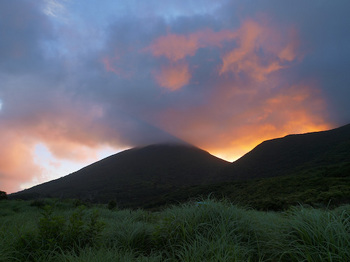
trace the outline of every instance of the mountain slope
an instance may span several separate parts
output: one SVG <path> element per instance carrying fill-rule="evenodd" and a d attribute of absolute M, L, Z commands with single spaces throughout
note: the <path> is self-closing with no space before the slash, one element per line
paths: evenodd
<path fill-rule="evenodd" d="M 21 198 L 50 197 L 75 198 L 100 202 L 106 202 L 115 199 L 120 207 L 136 207 L 155 208 L 168 203 L 175 203 L 201 195 L 206 196 L 211 193 L 218 197 L 223 196 L 230 200 L 262 209 L 281 209 L 297 203 L 319 203 L 328 205 L 329 201 L 335 204 L 346 203 L 350 202 L 350 124 L 333 130 L 288 136 L 263 142 L 254 149 L 235 162 L 231 163 L 219 159 L 200 149 L 189 145 L 161 144 L 131 149 L 109 157 L 84 168 L 68 176 L 10 195 L 9 198 Z"/>
<path fill-rule="evenodd" d="M 327 131 L 288 136 L 263 142 L 240 159 L 226 167 L 220 174 L 221 178 L 228 182 L 215 184 L 184 187 L 156 199 L 146 207 L 155 207 L 170 203 L 174 204 L 210 195 L 217 198 L 224 198 L 236 203 L 263 210 L 282 210 L 294 205 L 304 204 L 317 206 L 332 207 L 350 203 L 350 124 L 342 127 Z"/>
<path fill-rule="evenodd" d="M 262 143 L 245 155 L 225 168 L 220 174 L 228 181 L 237 180 L 243 180 L 255 178 L 262 178 L 293 174 L 317 167 L 320 168 L 350 162 L 350 124 L 328 131 L 317 132 L 295 135 L 289 135 L 285 137 L 269 140 Z"/>
<path fill-rule="evenodd" d="M 258 179 L 240 180 L 222 183 L 207 185 L 193 186 L 181 188 L 157 198 L 143 206 L 145 208 L 154 208 L 164 205 L 175 204 L 188 201 L 190 199 L 196 199 L 207 198 L 209 195 L 218 199 L 223 198 L 231 202 L 261 210 L 284 210 L 292 206 L 303 204 L 312 205 L 318 207 L 335 207 L 344 204 L 350 204 L 350 162 L 337 167 L 333 166 L 327 168 L 327 171 L 317 168 L 311 169 L 306 172 L 297 173 L 289 175 Z"/>
<path fill-rule="evenodd" d="M 102 202 L 106 202 L 112 199 L 116 199 L 120 206 L 126 205 L 130 206 L 134 205 L 138 206 L 149 199 L 168 192 L 182 186 L 199 185 L 222 181 L 217 176 L 218 171 L 230 163 L 215 157 L 207 152 L 193 146 L 188 145 L 170 144 L 160 144 L 127 150 L 104 159 L 86 167 L 74 173 L 59 179 L 48 182 L 20 192 L 11 195 L 12 198 L 52 197 L 73 198 Z"/>

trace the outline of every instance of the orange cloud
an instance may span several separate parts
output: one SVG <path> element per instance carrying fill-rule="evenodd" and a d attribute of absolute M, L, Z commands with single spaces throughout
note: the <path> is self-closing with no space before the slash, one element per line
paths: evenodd
<path fill-rule="evenodd" d="M 189 71 L 188 65 L 189 64 L 181 62 L 183 63 L 170 64 L 172 65 L 164 66 L 162 67 L 160 72 L 155 73 L 155 77 L 157 82 L 160 86 L 168 89 L 172 91 L 174 91 L 178 90 L 185 85 L 188 84 L 191 77 L 191 75 Z"/>
<path fill-rule="evenodd" d="M 189 57 L 194 56 L 199 48 L 218 48 L 221 53 L 222 64 L 217 67 L 218 71 L 213 73 L 213 77 L 217 78 L 216 84 L 212 89 L 212 94 L 205 105 L 174 109 L 159 112 L 158 119 L 158 126 L 183 139 L 229 160 L 235 159 L 247 152 L 264 140 L 282 136 L 292 133 L 300 133 L 327 129 L 331 127 L 326 121 L 324 114 L 326 106 L 316 87 L 312 84 L 302 84 L 291 86 L 287 86 L 278 74 L 279 70 L 289 67 L 291 63 L 301 58 L 301 54 L 298 50 L 299 40 L 297 32 L 293 27 L 283 28 L 269 24 L 263 20 L 258 21 L 246 19 L 238 29 L 216 31 L 205 29 L 186 35 L 178 35 L 172 34 L 156 39 L 149 48 L 155 56 L 165 56 L 171 63 L 178 62 L 178 67 L 170 66 L 162 67 L 161 71 L 155 75 L 157 82 L 162 86 L 175 91 L 188 82 L 189 77 L 186 61 Z"/>
<path fill-rule="evenodd" d="M 262 91 L 255 93 L 236 93 L 235 96 L 229 98 L 222 96 L 212 97 L 207 104 L 194 108 L 190 110 L 186 109 L 169 110 L 165 112 L 160 112 L 159 117 L 159 126 L 178 135 L 181 138 L 209 151 L 213 154 L 231 161 L 236 159 L 246 153 L 265 140 L 283 136 L 293 133 L 301 133 L 324 130 L 331 128 L 325 119 L 326 106 L 321 96 L 312 85 L 298 85 L 277 90 L 273 93 L 264 94 L 267 93 Z"/>
<path fill-rule="evenodd" d="M 236 39 L 239 47 L 234 47 L 231 51 L 225 54 L 222 58 L 223 63 L 220 70 L 220 74 L 231 72 L 237 76 L 242 73 L 257 81 L 264 81 L 269 74 L 278 70 L 286 67 L 286 62 L 290 62 L 297 58 L 296 49 L 297 41 L 295 40 L 297 37 L 294 29 L 288 29 L 290 30 L 288 41 L 282 39 L 277 29 L 265 25 L 252 20 L 246 20 L 238 31 Z"/>
<path fill-rule="evenodd" d="M 92 106 L 89 108 L 81 108 L 66 104 L 62 98 L 61 111 L 53 113 L 43 111 L 32 118 L 28 117 L 24 121 L 16 120 L 10 120 L 0 123 L 0 131 L 1 135 L 0 140 L 0 189 L 10 193 L 20 190 L 22 185 L 33 185 L 33 180 L 37 183 L 43 182 L 48 178 L 43 176 L 45 170 L 40 162 L 35 162 L 35 149 L 36 145 L 41 144 L 48 148 L 54 160 L 67 160 L 78 163 L 91 163 L 98 159 L 98 150 L 105 147 L 107 143 L 103 141 L 107 132 L 109 132 L 108 127 L 97 125 L 95 121 L 102 117 L 104 113 L 102 109 L 96 106 Z M 118 147 L 118 141 L 114 140 L 107 141 L 110 146 Z"/>
<path fill-rule="evenodd" d="M 298 36 L 296 30 L 292 27 L 282 32 L 275 27 L 270 25 L 263 21 L 258 22 L 251 19 L 247 19 L 242 23 L 241 27 L 235 30 L 222 30 L 216 32 L 210 29 L 205 29 L 185 35 L 175 34 L 169 34 L 158 38 L 148 47 L 144 50 L 151 51 L 154 56 L 164 56 L 173 63 L 183 62 L 188 58 L 195 55 L 199 48 L 222 48 L 224 43 L 228 43 L 232 46 L 231 50 L 222 55 L 222 64 L 219 68 L 219 76 L 229 73 L 233 73 L 237 79 L 243 74 L 245 78 L 260 82 L 265 81 L 270 74 L 284 68 L 288 67 L 288 63 L 292 62 L 300 56 L 297 52 L 298 40 Z M 156 74 L 156 79 L 159 84 L 164 87 L 170 87 L 170 89 L 180 89 L 180 83 L 186 83 L 185 79 L 189 79 L 184 67 L 176 66 L 164 66 L 161 73 Z M 169 77 L 176 71 L 183 73 L 179 77 L 178 84 L 169 84 L 165 79 L 171 79 L 175 83 L 175 77 Z"/>
<path fill-rule="evenodd" d="M 15 131 L 11 130 L 11 132 L 1 129 L 0 145 L 1 143 L 0 152 L 0 190 L 4 190 L 11 193 L 19 189 L 19 184 L 30 179 L 35 176 L 40 175 L 41 169 L 32 161 L 33 157 L 32 152 L 30 149 L 33 142 L 16 133 Z"/>
<path fill-rule="evenodd" d="M 42 183 L 57 177 L 54 177 L 55 174 L 61 176 L 69 174 L 61 171 L 66 169 L 59 164 L 61 160 L 66 160 L 76 164 L 81 163 L 83 167 L 99 159 L 99 150 L 105 146 L 96 139 L 94 146 L 87 146 L 88 142 L 81 140 L 78 142 L 74 141 L 72 137 L 55 136 L 51 137 L 41 137 L 39 131 L 26 128 L 26 131 L 6 130 L 1 130 L 2 135 L 0 139 L 1 146 L 0 151 L 0 189 L 8 193 L 12 193 L 39 183 Z M 40 157 L 35 155 L 35 149 L 38 144 L 46 145 L 50 152 L 55 162 L 45 163 Z M 55 126 L 51 129 L 47 129 L 48 132 L 54 133 Z M 51 164 L 54 165 L 49 171 L 46 166 Z M 77 170 L 71 170 L 71 172 Z"/>

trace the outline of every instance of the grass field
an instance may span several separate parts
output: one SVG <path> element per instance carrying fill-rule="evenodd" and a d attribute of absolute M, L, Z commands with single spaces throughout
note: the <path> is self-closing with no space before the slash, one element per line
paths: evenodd
<path fill-rule="evenodd" d="M 156 212 L 150 212 L 142 210 L 128 210 L 108 209 L 108 205 L 82 205 L 80 201 L 69 200 L 61 201 L 49 199 L 30 201 L 0 201 L 0 261 L 80 261 L 84 262 L 101 261 L 238 261 L 350 261 L 350 204 L 332 210 L 301 207 L 293 207 L 283 212 L 265 212 L 240 208 L 226 201 L 217 201 L 209 199 L 175 206 Z"/>

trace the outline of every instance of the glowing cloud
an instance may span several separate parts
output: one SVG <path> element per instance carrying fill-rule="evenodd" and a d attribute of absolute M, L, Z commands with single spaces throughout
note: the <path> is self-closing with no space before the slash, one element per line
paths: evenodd
<path fill-rule="evenodd" d="M 236 47 L 222 57 L 223 64 L 220 70 L 220 74 L 232 72 L 237 76 L 242 73 L 249 77 L 258 81 L 264 81 L 267 75 L 285 67 L 286 66 L 285 62 L 292 62 L 296 57 L 295 48 L 296 50 L 295 41 L 296 35 L 294 35 L 287 40 L 282 41 L 281 37 L 276 29 L 275 29 L 252 20 L 246 20 L 237 32 L 237 39 L 238 47 Z"/>
<path fill-rule="evenodd" d="M 10 133 L 5 130 L 0 129 L 1 133 L 0 141 L 1 145 L 0 152 L 0 177 L 1 181 L 0 186 L 8 192 L 13 192 L 19 189 L 19 185 L 25 181 L 31 180 L 31 178 L 35 177 L 40 175 L 41 170 L 39 166 L 33 163 L 32 159 L 33 157 L 31 150 L 32 142 L 13 132 Z"/>
<path fill-rule="evenodd" d="M 222 53 L 222 63 L 214 76 L 217 80 L 216 85 L 210 98 L 207 98 L 206 103 L 188 108 L 172 108 L 159 114 L 159 125 L 168 131 L 176 134 L 185 140 L 190 142 L 226 159 L 233 160 L 250 150 L 264 140 L 286 135 L 293 132 L 298 133 L 323 130 L 330 127 L 322 114 L 326 111 L 326 106 L 316 86 L 312 84 L 300 84 L 288 85 L 278 73 L 281 69 L 285 69 L 291 66 L 291 62 L 296 61 L 301 57 L 297 50 L 299 39 L 296 31 L 292 26 L 287 30 L 262 22 L 247 19 L 242 23 L 241 27 L 235 30 L 226 30 L 215 32 L 209 30 L 196 32 L 189 38 L 196 39 L 197 47 L 207 48 L 218 48 Z M 232 45 L 227 51 L 221 51 L 224 43 Z M 187 55 L 195 55 L 194 48 Z"/>
<path fill-rule="evenodd" d="M 262 92 L 252 95 L 242 94 L 228 100 L 212 98 L 206 105 L 193 109 L 189 112 L 180 109 L 167 111 L 160 114 L 160 125 L 174 132 L 187 141 L 191 141 L 192 143 L 228 160 L 234 160 L 251 150 L 258 144 L 265 140 L 283 136 L 292 133 L 300 133 L 324 130 L 330 128 L 330 124 L 326 123 L 322 114 L 326 109 L 322 98 L 316 89 L 306 85 L 288 87 L 264 96 Z"/>
<path fill-rule="evenodd" d="M 191 77 L 188 66 L 186 63 L 178 63 L 167 66 L 163 66 L 160 72 L 156 73 L 155 77 L 157 81 L 160 86 L 168 89 L 171 91 L 175 91 L 179 89 L 185 85 L 188 84 Z"/>
<path fill-rule="evenodd" d="M 156 80 L 162 86 L 175 91 L 188 82 L 189 78 L 188 70 L 184 67 L 185 61 L 194 56 L 199 48 L 219 48 L 221 53 L 224 44 L 229 44 L 232 46 L 230 51 L 222 55 L 222 64 L 219 70 L 219 76 L 230 72 L 235 74 L 236 79 L 242 75 L 256 81 L 264 81 L 268 75 L 281 69 L 288 67 L 288 63 L 294 61 L 297 57 L 297 42 L 298 37 L 295 28 L 287 29 L 288 33 L 283 34 L 276 28 L 266 23 L 248 19 L 242 22 L 241 27 L 235 30 L 223 30 L 215 32 L 210 29 L 201 30 L 187 35 L 171 34 L 157 38 L 146 50 L 150 50 L 155 57 L 164 56 L 175 64 L 171 66 L 163 66 L 161 72 L 156 74 Z"/>

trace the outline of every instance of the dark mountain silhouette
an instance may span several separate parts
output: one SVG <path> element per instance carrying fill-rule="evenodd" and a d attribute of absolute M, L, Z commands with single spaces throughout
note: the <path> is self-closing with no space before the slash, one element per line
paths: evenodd
<path fill-rule="evenodd" d="M 67 176 L 31 188 L 11 195 L 11 198 L 34 198 L 43 197 L 76 198 L 98 202 L 106 202 L 110 200 L 115 199 L 120 206 L 127 206 L 140 205 L 160 195 L 176 189 L 181 186 L 199 185 L 212 183 L 221 181 L 217 175 L 218 171 L 230 163 L 213 156 L 207 152 L 193 146 L 186 144 L 159 144 L 138 148 L 130 149 L 106 158 Z"/>
<path fill-rule="evenodd" d="M 224 168 L 220 173 L 221 179 L 228 182 L 206 185 L 184 187 L 168 193 L 149 205 L 155 207 L 167 204 L 174 204 L 187 201 L 194 198 L 211 196 L 228 199 L 233 202 L 263 210 L 282 210 L 294 205 L 304 204 L 316 206 L 333 207 L 343 204 L 350 203 L 350 124 L 342 127 L 327 131 L 288 136 L 263 142 L 254 149 L 235 162 Z"/>
<path fill-rule="evenodd" d="M 222 171 L 220 175 L 224 177 L 223 179 L 230 181 L 235 180 L 244 180 L 256 178 L 265 178 L 292 174 L 314 168 L 326 167 L 330 165 L 338 165 L 346 162 L 350 162 L 350 124 L 332 130 L 294 135 L 290 135 L 280 138 L 265 141 L 236 161 L 232 163 Z"/>
<path fill-rule="evenodd" d="M 180 201 L 184 201 L 200 195 L 204 196 L 212 193 L 218 197 L 222 196 L 232 200 L 251 205 L 257 208 L 277 209 L 300 203 L 345 203 L 350 201 L 350 124 L 333 130 L 288 136 L 263 142 L 251 151 L 233 163 L 229 163 L 213 156 L 202 150 L 188 144 L 159 144 L 127 150 L 97 162 L 65 177 L 45 183 L 9 196 L 11 198 L 29 199 L 46 197 L 75 198 L 97 202 L 107 202 L 115 199 L 120 207 L 136 207 L 151 208 Z"/>

